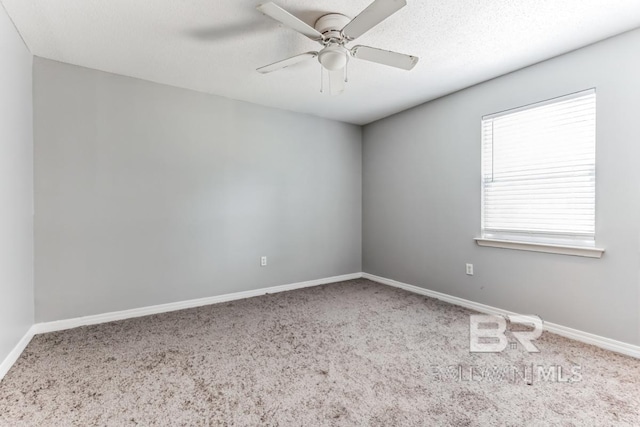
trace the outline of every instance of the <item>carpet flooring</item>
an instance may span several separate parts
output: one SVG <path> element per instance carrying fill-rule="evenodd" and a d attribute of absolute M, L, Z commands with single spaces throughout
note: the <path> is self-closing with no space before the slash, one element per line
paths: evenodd
<path fill-rule="evenodd" d="M 469 310 L 358 278 L 351 281 L 36 336 L 0 385 L 0 426 L 208 426 L 212 425 L 269 426 L 585 426 L 640 425 L 640 361 L 546 333 L 536 343 L 541 353 L 527 353 L 523 348 L 510 348 L 500 353 L 469 353 Z"/>

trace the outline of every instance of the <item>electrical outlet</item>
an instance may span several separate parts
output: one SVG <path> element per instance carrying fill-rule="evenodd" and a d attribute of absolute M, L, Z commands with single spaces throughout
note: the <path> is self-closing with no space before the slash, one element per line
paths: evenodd
<path fill-rule="evenodd" d="M 473 269 L 473 264 L 466 264 L 466 274 L 472 276 L 474 274 Z"/>
<path fill-rule="evenodd" d="M 267 258 L 266 256 L 262 256 L 261 259 L 261 265 L 262 267 L 267 266 Z"/>

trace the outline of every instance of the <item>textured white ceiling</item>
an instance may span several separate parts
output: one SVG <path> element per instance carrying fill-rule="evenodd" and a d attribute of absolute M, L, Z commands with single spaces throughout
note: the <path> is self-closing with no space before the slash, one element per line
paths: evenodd
<path fill-rule="evenodd" d="M 406 7 L 359 39 L 357 43 L 419 56 L 421 62 L 409 72 L 363 61 L 351 60 L 346 92 L 338 96 L 319 93 L 320 65 L 313 60 L 267 75 L 256 73 L 255 68 L 319 47 L 316 43 L 278 24 L 255 9 L 260 0 L 1 0 L 34 55 L 82 66 L 279 108 L 312 114 L 358 124 L 364 124 L 440 96 L 640 26 L 640 0 L 409 0 Z M 274 0 L 280 5 L 311 25 L 324 13 L 337 12 L 353 17 L 369 4 L 371 0 L 326 0 L 320 1 Z"/>

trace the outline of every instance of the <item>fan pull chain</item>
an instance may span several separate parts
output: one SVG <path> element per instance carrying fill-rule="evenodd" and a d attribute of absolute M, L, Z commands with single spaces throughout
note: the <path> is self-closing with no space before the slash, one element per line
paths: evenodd
<path fill-rule="evenodd" d="M 324 93 L 324 85 L 323 72 L 323 68 L 321 64 L 320 67 L 320 71 L 321 82 L 320 93 Z"/>
<path fill-rule="evenodd" d="M 345 65 L 344 80 L 346 84 L 348 81 L 348 60 L 347 63 Z"/>

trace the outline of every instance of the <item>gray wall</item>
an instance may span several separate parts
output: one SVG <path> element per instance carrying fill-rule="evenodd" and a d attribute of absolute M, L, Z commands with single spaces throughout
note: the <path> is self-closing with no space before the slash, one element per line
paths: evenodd
<path fill-rule="evenodd" d="M 49 321 L 273 286 L 361 271 L 361 127 L 259 106 L 36 58 L 34 68 L 36 233 L 35 286 L 36 321 Z M 269 266 L 260 268 L 259 256 L 268 255 Z"/>
<path fill-rule="evenodd" d="M 442 98 L 366 126 L 363 131 L 363 267 L 366 272 L 524 314 L 538 314 L 548 321 L 635 344 L 640 344 L 640 57 L 640 29 Z M 472 239 L 480 235 L 480 118 L 484 115 L 592 87 L 597 87 L 597 245 L 607 250 L 602 260 L 480 247 Z M 465 263 L 474 263 L 475 276 L 465 276 Z"/>
<path fill-rule="evenodd" d="M 0 363 L 7 356 L 33 323 L 33 161 L 32 100 L 32 57 L 0 4 Z"/>

